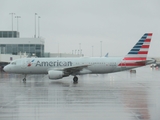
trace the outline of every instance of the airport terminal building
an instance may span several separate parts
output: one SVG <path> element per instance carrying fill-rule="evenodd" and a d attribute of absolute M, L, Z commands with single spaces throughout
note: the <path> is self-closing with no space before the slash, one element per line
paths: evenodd
<path fill-rule="evenodd" d="M 38 57 L 43 57 L 44 55 L 44 40 L 41 38 L 19 38 L 19 32 L 15 31 L 0 31 L 0 54 L 8 54 L 17 55 L 24 54 L 24 53 L 28 55 L 26 56 L 30 56 L 34 55 Z"/>
<path fill-rule="evenodd" d="M 44 57 L 44 39 L 40 38 L 20 38 L 19 36 L 19 32 L 15 31 L 0 31 L 0 67 L 2 67 L 4 66 L 13 60 L 16 59 L 24 57 L 36 56 L 37 57 Z"/>
<path fill-rule="evenodd" d="M 44 41 L 42 39 L 38 38 L 0 38 L 0 53 L 3 54 L 7 54 L 18 55 L 26 53 L 29 56 L 33 55 L 33 54 L 37 56 L 38 57 L 43 57 L 44 53 Z"/>

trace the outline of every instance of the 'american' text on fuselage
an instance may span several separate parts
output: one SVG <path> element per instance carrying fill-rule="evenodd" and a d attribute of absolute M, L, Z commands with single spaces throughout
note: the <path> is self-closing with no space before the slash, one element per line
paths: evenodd
<path fill-rule="evenodd" d="M 46 61 L 37 61 L 35 66 L 51 66 L 49 67 L 56 66 L 72 66 L 72 62 L 70 61 L 60 61 L 56 60 L 58 61 L 48 61 L 50 62 Z"/>

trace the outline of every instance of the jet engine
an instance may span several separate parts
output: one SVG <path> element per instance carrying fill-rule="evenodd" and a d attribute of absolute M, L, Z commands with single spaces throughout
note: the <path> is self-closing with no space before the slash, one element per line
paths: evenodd
<path fill-rule="evenodd" d="M 48 75 L 49 79 L 59 79 L 63 78 L 64 73 L 62 72 L 64 71 L 60 71 L 50 70 L 49 72 L 48 70 Z"/>

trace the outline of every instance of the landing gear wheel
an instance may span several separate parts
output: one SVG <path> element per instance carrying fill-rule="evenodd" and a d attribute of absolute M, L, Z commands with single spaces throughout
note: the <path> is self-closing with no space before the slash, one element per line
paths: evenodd
<path fill-rule="evenodd" d="M 74 84 L 75 83 L 78 83 L 78 77 L 75 76 L 73 79 Z"/>
<path fill-rule="evenodd" d="M 24 74 L 23 82 L 26 82 L 26 78 L 27 74 Z"/>
<path fill-rule="evenodd" d="M 25 79 L 24 77 L 23 82 L 26 82 L 26 78 Z"/>

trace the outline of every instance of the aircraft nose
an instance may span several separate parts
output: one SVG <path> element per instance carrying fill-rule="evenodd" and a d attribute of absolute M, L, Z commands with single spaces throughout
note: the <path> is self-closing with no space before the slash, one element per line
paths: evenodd
<path fill-rule="evenodd" d="M 10 69 L 8 68 L 10 67 L 6 66 L 2 69 L 6 72 Z"/>

